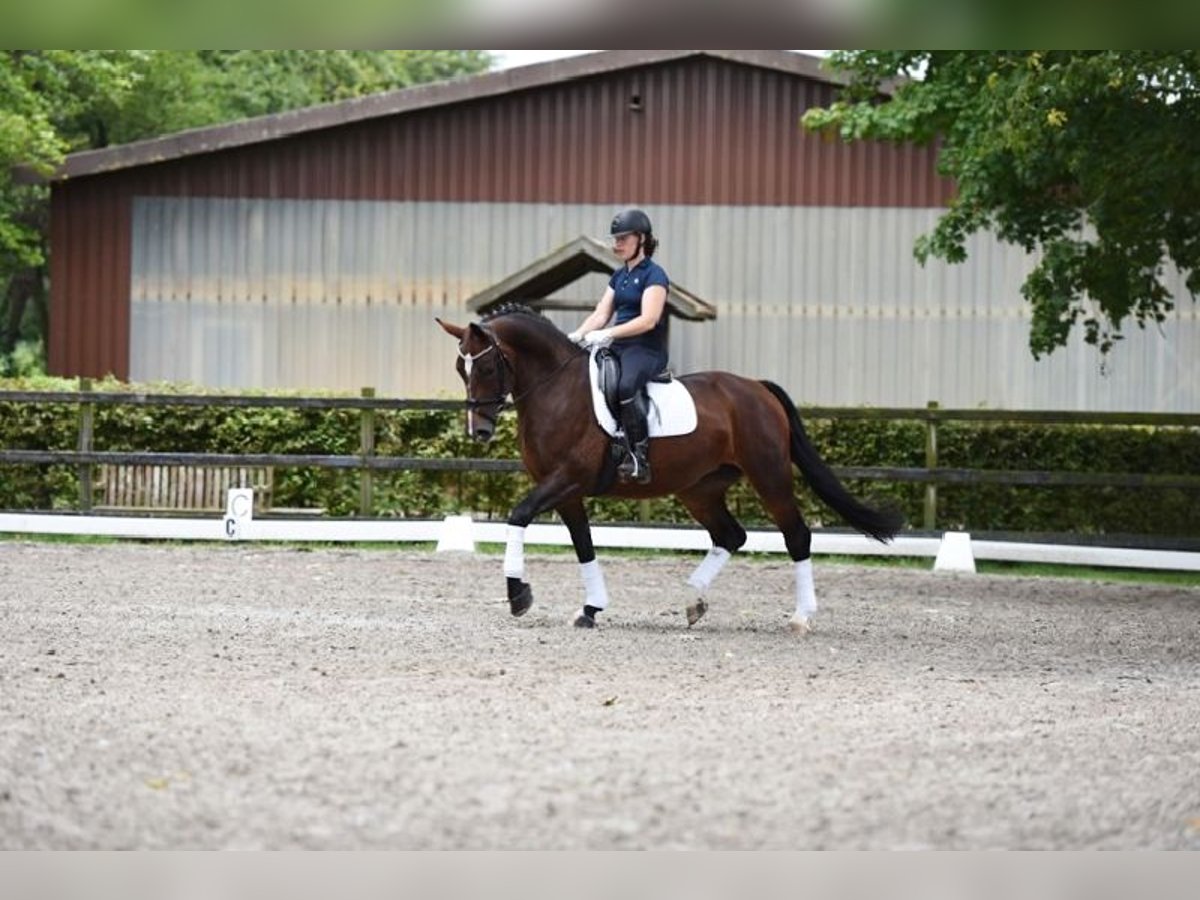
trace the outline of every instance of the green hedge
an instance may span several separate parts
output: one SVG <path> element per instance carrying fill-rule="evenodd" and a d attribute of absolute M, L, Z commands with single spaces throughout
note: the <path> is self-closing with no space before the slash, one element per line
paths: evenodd
<path fill-rule="evenodd" d="M 1200 537 L 1200 514 L 1195 490 L 941 485 L 938 490 L 938 527 L 986 531 L 1107 533 L 1183 537 Z M 945 467 L 1180 474 L 1200 473 L 1200 429 L 951 423 L 939 426 L 939 463 Z M 182 407 L 121 407 L 95 406 L 94 446 L 96 450 L 357 454 L 360 413 L 352 410 L 246 409 Z M 524 474 L 461 472 L 376 473 L 373 481 L 376 516 L 425 518 L 461 511 L 502 520 L 531 483 Z M 515 458 L 515 416 L 502 417 L 495 441 L 483 448 L 464 435 L 461 412 L 376 411 L 376 452 L 386 456 Z M 811 438 L 831 465 L 923 467 L 925 429 L 920 423 L 816 419 L 806 422 Z M 77 445 L 78 409 L 75 405 L 0 403 L 0 447 L 15 449 L 72 449 Z M 274 505 L 282 507 L 321 507 L 333 515 L 353 515 L 358 509 L 359 475 L 353 471 L 276 467 Z M 0 466 L 0 509 L 74 509 L 78 499 L 77 471 L 70 466 Z M 917 527 L 923 519 L 923 484 L 848 483 L 854 493 L 896 503 Z M 747 526 L 768 525 L 764 511 L 748 486 L 740 482 L 730 493 L 730 507 Z M 589 500 L 593 521 L 633 521 L 644 511 L 636 501 Z M 99 392 L 204 393 L 197 388 L 168 385 L 127 385 L 110 380 L 94 385 Z M 813 527 L 843 525 L 799 483 L 797 495 Z M 691 522 L 686 510 L 671 498 L 648 502 L 649 520 L 663 523 Z M 40 379 L 0 379 L 0 390 L 76 390 L 75 381 Z"/>

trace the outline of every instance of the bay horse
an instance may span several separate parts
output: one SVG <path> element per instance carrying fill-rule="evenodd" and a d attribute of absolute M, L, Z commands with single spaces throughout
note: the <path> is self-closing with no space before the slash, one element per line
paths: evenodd
<path fill-rule="evenodd" d="M 555 509 L 568 529 L 581 570 L 585 593 L 584 607 L 572 619 L 580 627 L 594 627 L 596 614 L 608 607 L 609 596 L 594 548 L 583 498 L 601 493 L 626 499 L 674 495 L 711 536 L 712 547 L 687 581 L 696 597 L 685 609 L 689 628 L 706 613 L 706 592 L 725 563 L 748 536 L 726 505 L 726 492 L 744 474 L 784 537 L 795 571 L 795 610 L 788 626 L 797 633 L 807 632 L 817 607 L 811 564 L 811 534 L 795 501 L 792 468 L 794 462 L 818 497 L 857 530 L 886 544 L 903 524 L 897 512 L 872 508 L 850 495 L 810 442 L 794 404 L 779 385 L 715 371 L 680 376 L 697 405 L 697 428 L 686 435 L 650 439 L 651 482 L 644 484 L 611 482 L 610 439 L 596 421 L 590 394 L 589 356 L 543 315 L 523 305 L 509 304 L 463 327 L 435 319 L 458 343 L 457 369 L 467 389 L 467 433 L 483 443 L 491 439 L 498 417 L 511 395 L 518 419 L 518 440 L 523 464 L 536 484 L 512 510 L 507 522 L 504 567 L 511 614 L 519 617 L 531 607 L 534 594 L 525 576 L 524 529 L 541 513 Z"/>

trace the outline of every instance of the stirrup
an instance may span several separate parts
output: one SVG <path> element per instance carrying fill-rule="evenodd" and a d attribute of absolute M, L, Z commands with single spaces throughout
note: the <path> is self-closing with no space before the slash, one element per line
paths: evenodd
<path fill-rule="evenodd" d="M 649 483 L 651 476 L 650 468 L 647 461 L 638 457 L 635 453 L 629 452 L 618 467 L 618 476 L 622 481 L 644 484 Z"/>

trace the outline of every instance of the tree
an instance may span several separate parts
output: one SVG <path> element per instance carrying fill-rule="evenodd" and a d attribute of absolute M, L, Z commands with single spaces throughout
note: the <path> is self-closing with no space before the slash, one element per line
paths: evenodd
<path fill-rule="evenodd" d="M 18 165 L 48 176 L 68 153 L 147 138 L 186 129 L 324 103 L 485 70 L 492 61 L 485 52 L 471 50 L 279 51 L 0 51 L 0 376 L 13 369 L 14 354 L 22 340 L 28 344 L 22 358 L 37 359 L 28 348 L 44 346 L 47 318 L 46 260 L 48 228 L 48 188 L 13 178 Z"/>
<path fill-rule="evenodd" d="M 966 259 L 965 240 L 978 230 L 990 229 L 1002 240 L 1042 255 L 1021 289 L 1032 308 L 1030 347 L 1035 359 L 1065 344 L 1075 323 L 1082 324 L 1085 340 L 1107 355 L 1130 316 L 1139 327 L 1163 321 L 1175 302 L 1162 279 L 1168 263 L 1177 266 L 1194 301 L 1200 278 L 1200 52 L 1037 52 L 892 52 L 854 51 L 833 54 L 829 64 L 848 78 L 848 85 L 833 106 L 806 112 L 804 126 L 851 141 L 871 139 L 939 145 L 938 170 L 956 181 L 957 194 L 931 233 L 920 238 L 914 252 L 923 263 L 931 254 L 955 263 Z"/>
<path fill-rule="evenodd" d="M 280 112 L 482 71 L 490 65 L 490 58 L 481 51 L 466 50 L 306 51 L 299 50 L 239 51 L 218 50 L 193 52 L 157 52 L 148 61 L 144 76 L 122 107 L 107 111 L 112 143 L 121 143 L 178 130 Z"/>

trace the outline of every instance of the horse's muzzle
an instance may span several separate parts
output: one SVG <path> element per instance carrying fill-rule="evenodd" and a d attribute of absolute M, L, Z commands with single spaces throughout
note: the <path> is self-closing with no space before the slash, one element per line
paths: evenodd
<path fill-rule="evenodd" d="M 478 410 L 470 410 L 467 417 L 467 432 L 472 439 L 479 443 L 487 443 L 493 438 L 495 427 L 495 421 L 493 417 Z"/>

